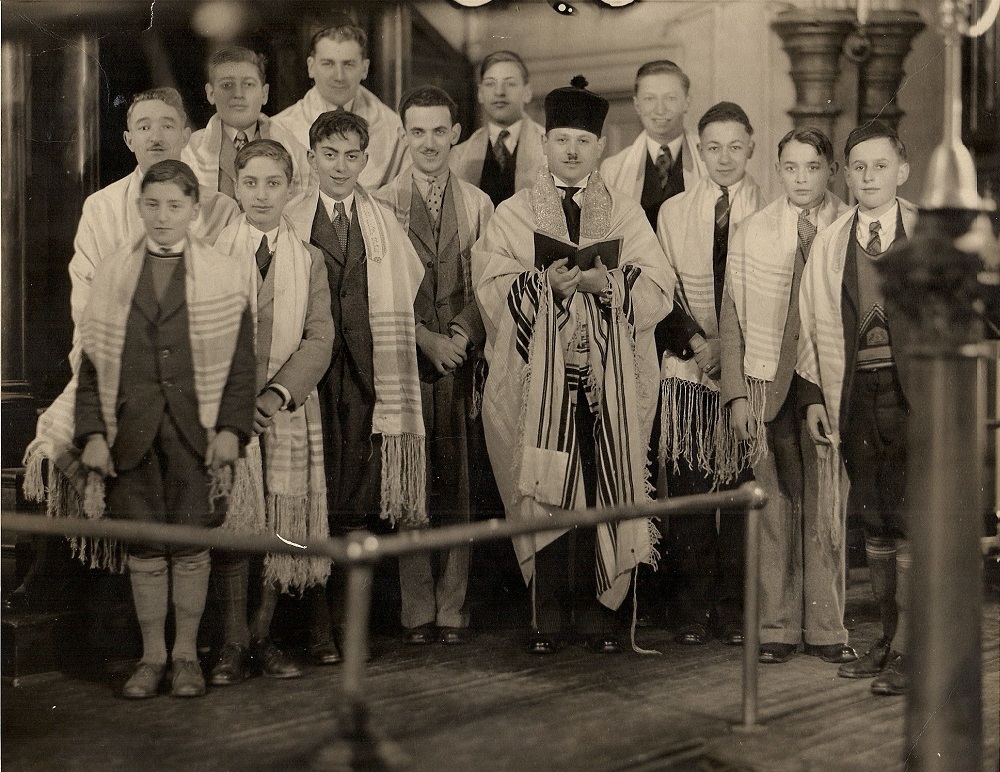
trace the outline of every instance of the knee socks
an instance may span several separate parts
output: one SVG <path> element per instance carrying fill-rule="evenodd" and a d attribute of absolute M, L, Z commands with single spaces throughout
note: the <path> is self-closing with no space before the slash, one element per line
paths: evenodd
<path fill-rule="evenodd" d="M 877 537 L 865 536 L 865 548 L 870 574 L 873 597 L 878 604 L 882 622 L 883 636 L 891 641 L 896 637 L 898 623 L 897 588 L 897 564 L 896 541 L 893 537 Z"/>
<path fill-rule="evenodd" d="M 225 643 L 247 646 L 250 640 L 250 635 L 247 618 L 248 614 L 247 606 L 249 562 L 245 557 L 237 560 L 228 559 L 213 562 L 211 573 L 213 586 L 223 614 L 224 635 Z"/>
<path fill-rule="evenodd" d="M 912 555 L 909 542 L 903 539 L 898 539 L 896 543 L 897 547 L 896 602 L 898 609 L 898 625 L 892 648 L 903 655 L 907 652 L 909 599 L 908 574 L 912 566 Z"/>
<path fill-rule="evenodd" d="M 144 558 L 129 556 L 128 561 L 130 580 L 136 612 L 142 635 L 143 647 L 142 661 L 161 666 L 166 663 L 165 625 L 168 607 L 169 581 L 167 570 L 167 561 L 166 557 Z"/>
<path fill-rule="evenodd" d="M 175 639 L 172 654 L 174 660 L 183 659 L 197 661 L 197 635 L 206 600 L 210 570 L 209 552 L 207 550 L 190 556 L 173 557 L 171 561 L 171 573 L 173 582 L 172 595 L 175 618 Z"/>
<path fill-rule="evenodd" d="M 252 634 L 254 640 L 262 640 L 270 637 L 270 628 L 279 594 L 275 583 L 267 582 L 262 587 L 259 607 L 254 616 Z"/>

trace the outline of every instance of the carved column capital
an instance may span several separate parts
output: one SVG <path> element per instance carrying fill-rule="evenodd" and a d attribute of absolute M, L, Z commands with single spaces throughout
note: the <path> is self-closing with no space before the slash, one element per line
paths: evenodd
<path fill-rule="evenodd" d="M 858 104 L 860 124 L 879 117 L 897 129 L 904 112 L 896 104 L 896 95 L 904 75 L 903 63 L 910 50 L 913 40 L 926 26 L 915 11 L 895 11 L 890 12 L 874 12 L 864 28 L 864 32 L 871 45 L 870 55 L 860 68 Z"/>

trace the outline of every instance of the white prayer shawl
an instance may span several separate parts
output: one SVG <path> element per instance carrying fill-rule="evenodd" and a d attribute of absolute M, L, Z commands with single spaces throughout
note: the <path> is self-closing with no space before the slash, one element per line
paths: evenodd
<path fill-rule="evenodd" d="M 522 122 L 515 154 L 515 192 L 533 185 L 539 168 L 545 165 L 542 141 L 545 129 L 525 113 Z M 465 181 L 476 186 L 480 184 L 486 153 L 490 149 L 489 126 L 483 126 L 478 129 L 464 142 L 453 148 L 449 158 L 449 164 L 452 171 Z"/>
<path fill-rule="evenodd" d="M 402 521 L 410 526 L 427 524 L 426 499 L 425 436 L 417 361 L 413 306 L 425 269 L 409 239 L 394 217 L 359 184 L 355 189 L 354 205 L 365 243 L 370 323 L 373 341 L 373 362 L 376 399 L 372 423 L 373 433 L 382 435 L 381 517 L 395 523 Z M 319 187 L 315 186 L 286 207 L 286 214 L 300 237 L 309 238 L 319 199 Z"/>
<path fill-rule="evenodd" d="M 214 190 L 218 190 L 219 180 L 219 165 L 222 142 L 231 140 L 223 129 L 221 118 L 216 112 L 210 119 L 205 128 L 194 132 L 187 145 L 182 152 L 181 159 L 193 169 L 201 185 Z M 258 117 L 258 125 L 261 138 L 267 138 L 279 142 L 290 153 L 292 160 L 293 174 L 291 184 L 292 196 L 308 187 L 311 170 L 308 160 L 306 148 L 289 132 L 275 123 L 267 116 L 262 113 Z"/>
<path fill-rule="evenodd" d="M 351 112 L 365 119 L 369 130 L 368 162 L 357 181 L 368 190 L 375 190 L 391 181 L 409 161 L 399 130 L 403 127 L 399 116 L 370 91 L 361 85 L 354 99 Z M 323 99 L 314 85 L 300 100 L 271 119 L 271 125 L 287 131 L 305 148 L 309 149 L 309 129 L 320 114 L 335 109 Z"/>
<path fill-rule="evenodd" d="M 234 258 L 222 254 L 190 234 L 184 256 L 186 301 L 200 423 L 210 435 L 214 434 L 221 397 L 228 378 L 242 318 L 254 289 Z M 128 315 L 145 260 L 145 239 L 104 258 L 93 276 L 93 293 L 80 322 L 80 346 L 95 366 L 102 414 L 109 446 L 114 444 L 117 428 L 116 411 L 122 351 Z M 95 504 L 74 444 L 75 408 L 77 376 L 75 372 L 69 385 L 39 419 L 36 436 L 25 453 L 25 495 L 33 501 L 46 500 L 49 516 L 98 517 L 104 513 L 103 496 Z M 92 567 L 120 568 L 120 554 L 115 544 L 104 540 L 72 539 L 75 554 Z M 42 485 L 42 460 L 49 460 L 48 485 Z"/>
<path fill-rule="evenodd" d="M 661 458 L 671 458 L 676 470 L 681 457 L 722 483 L 733 479 L 749 460 L 728 425 L 728 408 L 720 404 L 718 383 L 702 371 L 694 357 L 685 361 L 666 351 L 661 364 L 661 425 L 660 450 Z M 657 231 L 661 246 L 677 277 L 677 294 L 683 307 L 705 332 L 706 339 L 718 338 L 719 334 L 715 300 L 715 283 L 713 259 L 715 208 L 720 189 L 706 176 L 688 190 L 667 200 L 660 209 Z M 742 220 L 763 208 L 766 202 L 755 181 L 748 174 L 730 198 L 730 243 L 735 228 Z M 704 412 L 706 395 L 708 412 Z"/>
<path fill-rule="evenodd" d="M 316 388 L 312 389 L 304 403 L 293 410 L 279 410 L 273 417 L 273 423 L 263 434 L 250 440 L 244 457 L 238 461 L 225 527 L 238 531 L 271 532 L 293 542 L 329 537 L 321 416 Z M 267 375 L 270 381 L 298 349 L 302 340 L 310 294 L 310 277 L 313 258 L 290 224 L 284 217 L 279 225 L 270 272 L 274 282 L 274 312 Z M 328 558 L 270 554 L 265 556 L 265 581 L 277 583 L 283 590 L 303 589 L 326 581 L 331 570 Z M 254 255 L 259 243 L 243 214 L 221 233 L 215 248 L 236 258 L 255 286 L 261 282 Z M 257 329 L 257 294 L 253 292 L 251 305 Z"/>
<path fill-rule="evenodd" d="M 801 281 L 799 303 L 801 326 L 796 370 L 804 378 L 820 387 L 823 397 L 830 429 L 830 443 L 818 445 L 819 511 L 834 514 L 830 524 L 834 546 L 838 546 L 842 538 L 840 526 L 846 506 L 849 483 L 840 452 L 840 411 L 846 363 L 845 343 L 842 316 L 843 277 L 848 247 L 851 239 L 857 206 L 853 206 L 815 238 Z M 912 234 L 917 218 L 917 208 L 905 199 L 898 199 L 905 231 Z M 896 233 L 897 241 L 905 235 Z"/>
<path fill-rule="evenodd" d="M 107 257 L 127 245 L 133 245 L 145 239 L 146 235 L 137 204 L 141 190 L 142 172 L 137 168 L 132 174 L 92 194 L 85 200 L 74 243 L 74 253 L 69 265 L 71 284 L 71 310 L 74 327 L 74 347 L 69 358 L 73 371 L 77 370 L 79 362 L 79 326 L 90 295 L 90 285 L 98 265 Z M 237 203 L 213 188 L 202 186 L 200 190 L 200 211 L 189 232 L 207 243 L 212 244 L 226 225 L 239 215 Z"/>
<path fill-rule="evenodd" d="M 584 509 L 586 500 L 575 437 L 575 423 L 566 382 L 567 358 L 589 370 L 587 389 L 595 413 L 598 468 L 597 502 L 602 507 L 650 500 L 646 473 L 646 450 L 655 408 L 657 363 L 651 330 L 668 310 L 674 282 L 639 204 L 618 191 L 606 188 L 596 172 L 590 176 L 582 205 L 580 246 L 618 237 L 623 239 L 621 267 L 610 271 L 613 299 L 610 314 L 601 310 L 594 295 L 575 293 L 567 309 L 556 303 L 544 273 L 535 269 L 533 239 L 536 231 L 568 241 L 560 199 L 546 167 L 540 169 L 534 187 L 520 191 L 499 206 L 480 241 L 473 247 L 473 277 L 488 336 L 486 350 L 490 368 L 484 395 L 483 418 L 488 447 L 508 519 L 543 521 L 560 508 Z M 655 562 L 655 538 L 648 518 L 598 527 L 597 583 L 600 602 L 616 609 L 627 594 L 631 572 L 639 562 Z M 526 583 L 534 576 L 534 555 L 563 533 L 555 530 L 513 540 Z M 582 338 L 590 342 L 585 360 L 578 362 L 577 345 Z M 587 398 L 582 388 L 577 399 Z"/>
<path fill-rule="evenodd" d="M 647 133 L 643 130 L 630 146 L 604 160 L 601 166 L 601 174 L 608 184 L 626 192 L 638 201 L 642 198 L 646 160 L 649 154 Z M 691 190 L 699 180 L 707 176 L 707 170 L 697 148 L 699 140 L 696 132 L 688 130 L 684 132 L 682 163 L 685 190 Z"/>

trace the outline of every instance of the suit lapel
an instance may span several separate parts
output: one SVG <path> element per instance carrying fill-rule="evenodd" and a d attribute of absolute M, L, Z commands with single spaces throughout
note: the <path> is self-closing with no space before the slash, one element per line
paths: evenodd
<path fill-rule="evenodd" d="M 451 242 L 458 237 L 458 214 L 454 186 L 458 184 L 453 178 L 447 185 L 442 204 L 441 218 L 438 242 L 438 255 L 445 255 L 451 246 Z"/>
<path fill-rule="evenodd" d="M 411 185 L 410 224 L 410 232 L 423 244 L 427 251 L 433 254 L 437 254 L 437 245 L 434 238 L 430 217 L 423 199 L 414 181 Z"/>
<path fill-rule="evenodd" d="M 160 305 L 156 297 L 152 279 L 152 269 L 150 263 L 153 258 L 145 254 L 143 258 L 144 262 L 133 298 L 133 306 L 142 312 L 150 322 L 157 323 L 160 313 Z"/>
<path fill-rule="evenodd" d="M 341 250 L 339 244 L 335 230 L 321 198 L 318 198 L 316 211 L 313 220 L 310 242 L 322 249 L 343 266 L 346 261 L 346 257 Z"/>
<path fill-rule="evenodd" d="M 185 260 L 187 255 L 178 262 L 162 300 L 159 305 L 159 320 L 163 322 L 184 306 L 186 298 L 185 285 L 186 271 Z"/>

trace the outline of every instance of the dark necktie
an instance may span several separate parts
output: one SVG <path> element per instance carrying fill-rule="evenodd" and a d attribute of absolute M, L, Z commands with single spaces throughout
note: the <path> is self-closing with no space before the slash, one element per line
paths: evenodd
<path fill-rule="evenodd" d="M 428 189 L 426 200 L 426 204 L 432 227 L 434 237 L 436 242 L 439 235 L 440 227 L 440 218 L 443 201 L 444 188 L 439 177 L 427 177 Z"/>
<path fill-rule="evenodd" d="M 570 240 L 574 243 L 578 243 L 579 239 L 580 225 L 580 216 L 581 208 L 574 199 L 575 194 L 581 189 L 578 187 L 566 186 L 568 187 L 559 186 L 564 192 L 564 196 L 562 202 L 562 206 L 565 216 Z"/>
<path fill-rule="evenodd" d="M 799 212 L 797 227 L 799 242 L 802 249 L 804 260 L 808 257 L 812 242 L 817 232 L 817 226 L 812 223 L 809 219 L 809 209 L 804 209 Z"/>
<path fill-rule="evenodd" d="M 715 303 L 717 315 L 720 313 L 728 253 L 728 245 L 730 214 L 730 202 L 728 188 L 720 185 L 721 193 L 715 204 L 715 214 L 713 252 L 713 269 L 715 280 Z"/>
<path fill-rule="evenodd" d="M 502 171 L 506 169 L 513 159 L 512 155 L 506 145 L 505 140 L 510 136 L 510 132 L 506 129 L 502 129 L 499 133 L 496 141 L 492 147 L 495 159 L 499 167 Z"/>
<path fill-rule="evenodd" d="M 341 251 L 345 257 L 347 256 L 348 233 L 349 226 L 345 206 L 341 200 L 335 203 L 335 211 L 333 225 Z"/>
<path fill-rule="evenodd" d="M 881 228 L 880 222 L 876 220 L 870 223 L 869 228 L 869 238 L 866 249 L 869 255 L 876 256 L 882 252 L 882 246 L 879 233 Z"/>
<path fill-rule="evenodd" d="M 655 165 L 659 173 L 661 188 L 666 189 L 669 181 L 670 171 L 673 161 L 672 153 L 667 145 L 663 145 L 655 161 Z"/>
<path fill-rule="evenodd" d="M 255 255 L 256 263 L 262 279 L 266 277 L 272 257 L 268 243 L 267 235 L 264 234 Z"/>
<path fill-rule="evenodd" d="M 240 130 L 234 138 L 234 145 L 237 152 L 239 152 L 242 148 L 248 144 L 248 137 L 246 133 Z"/>

